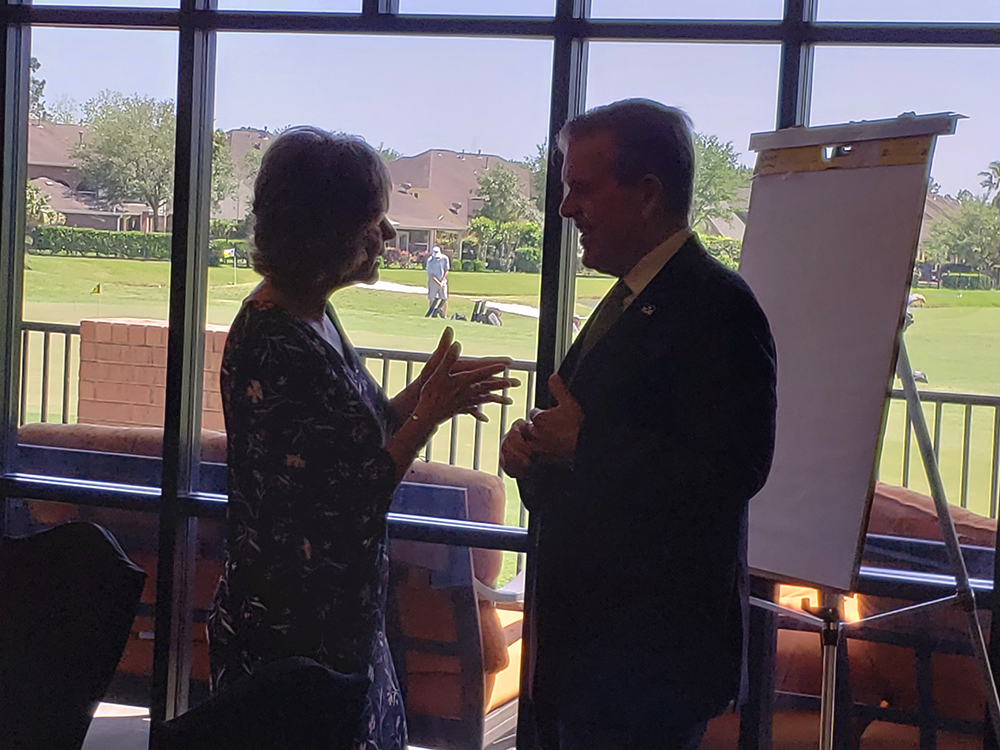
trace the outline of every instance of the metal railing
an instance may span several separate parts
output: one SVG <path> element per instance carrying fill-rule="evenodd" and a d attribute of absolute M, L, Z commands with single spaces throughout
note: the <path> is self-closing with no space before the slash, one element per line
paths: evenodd
<path fill-rule="evenodd" d="M 989 465 L 988 514 L 992 519 L 997 517 L 1000 482 L 1000 396 L 921 390 L 920 396 L 932 437 L 933 449 L 939 464 L 943 464 L 954 443 L 942 445 L 942 433 L 947 422 L 947 417 L 952 416 L 953 428 L 958 426 L 953 414 L 946 414 L 945 406 L 961 409 L 960 451 L 956 454 L 952 453 L 952 464 L 957 458 L 958 490 L 957 494 L 949 490 L 948 499 L 964 508 L 969 507 L 970 484 L 974 476 L 983 477 L 983 473 L 974 475 L 971 468 L 973 445 L 983 449 L 980 453 Z M 899 404 L 904 411 L 902 447 L 901 485 L 909 488 L 911 481 L 913 430 L 912 418 L 908 405 Z M 892 391 L 893 406 L 905 399 L 901 388 Z M 974 419 L 977 415 L 988 414 L 991 410 L 993 418 L 987 421 Z M 954 434 L 959 430 L 953 429 L 949 433 Z M 891 428 L 887 426 L 887 436 Z"/>
<path fill-rule="evenodd" d="M 46 422 L 50 419 L 50 403 L 53 389 L 50 380 L 52 370 L 53 346 L 54 339 L 62 342 L 61 376 L 61 391 L 58 412 L 63 424 L 71 422 L 71 387 L 73 383 L 73 353 L 76 352 L 76 366 L 79 367 L 79 347 L 80 325 L 34 322 L 21 322 L 20 398 L 19 409 L 19 425 L 28 422 L 29 389 L 33 380 L 29 367 L 33 361 L 32 355 L 37 337 L 31 334 L 41 334 L 41 368 L 37 382 L 39 386 L 39 421 Z"/>
<path fill-rule="evenodd" d="M 942 464 L 950 501 L 966 509 L 972 499 L 977 510 L 996 518 L 1000 499 L 1000 396 L 932 391 L 920 391 L 932 435 L 935 452 Z M 79 365 L 79 325 L 22 322 L 19 425 L 31 421 L 75 422 L 73 403 Z M 512 362 L 505 374 L 521 378 L 521 386 L 504 393 L 515 399 L 512 406 L 490 406 L 485 409 L 495 419 L 487 425 L 475 420 L 470 438 L 456 417 L 429 441 L 424 451 L 424 458 L 503 475 L 497 463 L 501 438 L 515 417 L 526 416 L 532 408 L 535 385 L 535 362 L 521 360 Z M 912 424 L 901 390 L 893 390 L 880 462 L 880 478 L 909 488 L 913 482 Z M 356 349 L 366 366 L 386 391 L 392 392 L 410 383 L 430 354 L 364 347 Z"/>

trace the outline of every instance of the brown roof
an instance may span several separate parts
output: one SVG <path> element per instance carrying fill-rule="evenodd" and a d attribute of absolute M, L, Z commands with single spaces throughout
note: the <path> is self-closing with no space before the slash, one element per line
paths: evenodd
<path fill-rule="evenodd" d="M 65 214 L 116 215 L 138 215 L 152 212 L 147 205 L 140 203 L 128 202 L 120 204 L 114 204 L 97 199 L 93 194 L 75 191 L 63 183 L 43 177 L 39 177 L 29 180 L 30 185 L 35 187 L 47 197 L 50 205 L 55 211 Z"/>
<path fill-rule="evenodd" d="M 961 204 L 949 196 L 943 196 L 939 194 L 928 194 L 925 204 L 920 231 L 919 242 L 923 242 L 928 238 L 930 229 L 935 221 L 944 218 L 950 218 L 955 216 L 961 208 Z"/>
<path fill-rule="evenodd" d="M 42 177 L 38 177 L 28 182 L 42 192 L 48 199 L 50 205 L 55 211 L 65 214 L 118 214 L 123 212 L 115 211 L 113 206 L 82 193 L 73 191 L 65 184 Z"/>
<path fill-rule="evenodd" d="M 237 176 L 242 176 L 244 163 L 247 153 L 254 148 L 260 148 L 261 152 L 265 151 L 273 137 L 269 132 L 251 128 L 240 128 L 225 132 Z"/>
<path fill-rule="evenodd" d="M 73 149 L 87 135 L 83 126 L 33 121 L 29 123 L 28 140 L 28 164 L 37 165 L 65 167 L 75 167 L 78 161 L 70 156 Z"/>
<path fill-rule="evenodd" d="M 469 227 L 469 205 L 479 187 L 478 177 L 499 161 L 515 173 L 525 194 L 530 195 L 530 174 L 524 166 L 495 155 L 470 154 L 435 148 L 412 157 L 399 157 L 388 164 L 393 181 L 393 188 L 389 214 L 390 220 L 401 227 L 407 226 L 406 221 L 416 216 L 410 213 L 414 204 L 402 199 L 403 191 L 418 194 L 420 202 L 429 203 L 442 209 L 436 214 L 424 212 L 423 216 L 444 223 L 428 227 L 412 227 L 452 229 Z"/>
<path fill-rule="evenodd" d="M 455 231 L 465 229 L 467 226 L 457 214 L 444 205 L 437 195 L 428 189 L 416 188 L 406 191 L 394 186 L 390 199 L 390 204 L 387 216 L 394 226 L 401 229 L 439 229 Z"/>

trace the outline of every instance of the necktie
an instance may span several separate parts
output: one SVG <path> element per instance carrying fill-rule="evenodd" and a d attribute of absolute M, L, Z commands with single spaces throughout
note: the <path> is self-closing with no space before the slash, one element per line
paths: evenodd
<path fill-rule="evenodd" d="M 598 307 L 580 333 L 582 340 L 577 362 L 583 359 L 593 347 L 607 332 L 619 318 L 624 309 L 626 299 L 633 293 L 623 280 L 619 280 L 602 300 Z"/>

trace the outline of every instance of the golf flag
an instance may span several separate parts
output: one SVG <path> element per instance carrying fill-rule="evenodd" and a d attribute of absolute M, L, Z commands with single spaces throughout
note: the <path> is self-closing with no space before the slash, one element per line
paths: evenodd
<path fill-rule="evenodd" d="M 227 248 L 223 249 L 223 257 L 230 258 L 228 257 L 233 257 L 235 253 L 235 248 Z"/>
<path fill-rule="evenodd" d="M 101 286 L 102 287 L 101 283 L 99 283 L 92 289 L 91 294 L 101 294 L 102 290 Z"/>

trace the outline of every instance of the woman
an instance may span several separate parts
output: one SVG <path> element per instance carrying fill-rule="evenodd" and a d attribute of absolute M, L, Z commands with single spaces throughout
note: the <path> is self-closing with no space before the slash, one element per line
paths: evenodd
<path fill-rule="evenodd" d="M 338 288 L 377 279 L 377 264 L 385 242 L 396 235 L 385 216 L 391 182 L 380 156 L 361 140 L 302 126 L 279 135 L 264 155 L 255 186 L 253 264 L 264 280 L 246 300 L 230 328 L 220 379 L 228 438 L 229 496 L 226 563 L 208 620 L 213 690 L 223 690 L 263 665 L 288 656 L 305 656 L 341 673 L 367 673 L 371 683 L 357 740 L 361 748 L 403 748 L 407 744 L 403 708 L 385 635 L 384 616 L 387 578 L 386 515 L 395 488 L 436 426 L 460 412 L 483 418 L 477 407 L 486 402 L 510 402 L 494 392 L 518 383 L 498 376 L 507 360 L 458 361 L 459 347 L 448 328 L 419 377 L 390 401 L 364 369 L 339 324 L 328 299 Z"/>

